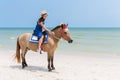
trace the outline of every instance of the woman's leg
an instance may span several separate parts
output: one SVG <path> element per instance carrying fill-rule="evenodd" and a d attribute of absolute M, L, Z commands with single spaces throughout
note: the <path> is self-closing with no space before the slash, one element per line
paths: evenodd
<path fill-rule="evenodd" d="M 39 49 L 41 49 L 41 45 L 43 41 L 43 37 L 44 39 L 43 35 L 39 40 Z"/>

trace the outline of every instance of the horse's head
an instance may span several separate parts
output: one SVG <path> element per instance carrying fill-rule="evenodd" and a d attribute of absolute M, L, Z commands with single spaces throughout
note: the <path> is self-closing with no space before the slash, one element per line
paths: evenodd
<path fill-rule="evenodd" d="M 67 43 L 72 43 L 73 41 L 70 36 L 70 32 L 68 28 L 68 24 L 61 24 L 62 29 L 61 32 L 61 37 L 67 41 L 69 42 Z"/>

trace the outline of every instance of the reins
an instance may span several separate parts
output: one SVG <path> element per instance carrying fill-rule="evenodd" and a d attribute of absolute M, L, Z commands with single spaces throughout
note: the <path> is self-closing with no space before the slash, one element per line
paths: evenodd
<path fill-rule="evenodd" d="M 53 37 L 58 40 L 62 39 L 54 35 Z"/>

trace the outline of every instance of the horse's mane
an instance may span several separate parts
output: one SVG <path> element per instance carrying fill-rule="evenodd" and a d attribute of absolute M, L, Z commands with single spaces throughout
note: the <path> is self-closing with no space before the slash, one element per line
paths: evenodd
<path fill-rule="evenodd" d="M 59 24 L 58 26 L 57 26 L 50 31 L 53 31 L 61 27 Z"/>

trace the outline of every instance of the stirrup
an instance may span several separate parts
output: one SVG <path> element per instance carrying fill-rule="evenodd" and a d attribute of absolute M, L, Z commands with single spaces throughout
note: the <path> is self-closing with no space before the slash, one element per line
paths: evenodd
<path fill-rule="evenodd" d="M 40 54 L 42 54 L 42 50 L 40 50 Z"/>
<path fill-rule="evenodd" d="M 42 54 L 40 47 L 37 51 L 38 52 L 41 54 Z"/>

